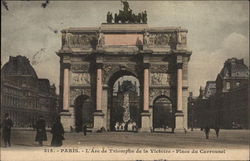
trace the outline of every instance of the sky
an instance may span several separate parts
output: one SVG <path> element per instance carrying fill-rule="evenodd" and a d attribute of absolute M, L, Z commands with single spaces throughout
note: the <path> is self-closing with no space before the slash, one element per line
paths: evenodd
<path fill-rule="evenodd" d="M 244 59 L 245 64 L 249 65 L 249 1 L 128 1 L 133 12 L 137 13 L 146 10 L 148 17 L 148 25 L 151 27 L 180 27 L 188 29 L 187 41 L 189 50 L 193 51 L 189 64 L 189 69 L 188 73 L 189 79 L 189 91 L 193 91 L 194 95 L 198 95 L 200 86 L 205 86 L 206 81 L 215 80 L 223 65 L 226 60 L 233 57 Z M 22 55 L 28 57 L 37 73 L 39 78 L 47 78 L 58 87 L 59 83 L 59 57 L 55 54 L 61 47 L 61 37 L 60 30 L 71 27 L 99 27 L 101 23 L 106 21 L 106 15 L 108 11 L 116 14 L 122 7 L 121 1 L 50 1 L 46 8 L 41 7 L 42 1 L 7 1 L 8 9 L 7 11 L 1 3 L 1 60 L 2 65 L 7 62 L 10 56 Z"/>

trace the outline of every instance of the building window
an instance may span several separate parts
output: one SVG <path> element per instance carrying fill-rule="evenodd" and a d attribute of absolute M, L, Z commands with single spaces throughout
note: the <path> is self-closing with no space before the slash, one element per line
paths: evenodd
<path fill-rule="evenodd" d="M 226 89 L 229 90 L 230 88 L 230 82 L 226 82 Z"/>
<path fill-rule="evenodd" d="M 236 82 L 236 86 L 240 86 L 240 82 Z"/>

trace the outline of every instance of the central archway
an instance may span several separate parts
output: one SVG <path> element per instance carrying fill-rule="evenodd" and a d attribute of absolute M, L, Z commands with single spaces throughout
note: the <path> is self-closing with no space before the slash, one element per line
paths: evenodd
<path fill-rule="evenodd" d="M 116 72 L 110 77 L 108 84 L 109 89 L 108 92 L 108 109 L 110 114 L 109 117 L 109 129 L 112 131 L 136 131 L 137 128 L 140 124 L 141 102 L 141 97 L 140 82 L 136 75 L 133 73 L 129 71 L 125 70 L 121 70 Z"/>
<path fill-rule="evenodd" d="M 75 128 L 76 132 L 78 132 L 82 131 L 83 125 L 86 124 L 91 127 L 93 123 L 93 117 L 94 107 L 91 100 L 90 100 L 89 96 L 85 95 L 79 95 L 75 100 Z"/>

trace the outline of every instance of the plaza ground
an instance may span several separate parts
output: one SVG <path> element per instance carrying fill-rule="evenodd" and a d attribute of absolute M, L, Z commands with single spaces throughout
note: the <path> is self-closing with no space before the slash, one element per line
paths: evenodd
<path fill-rule="evenodd" d="M 219 138 L 217 139 L 213 128 L 210 133 L 210 138 L 207 140 L 203 131 L 196 129 L 193 131 L 188 130 L 186 134 L 184 132 L 170 133 L 144 133 L 122 132 L 87 133 L 87 137 L 82 133 L 66 133 L 63 147 L 53 148 L 49 145 L 52 137 L 49 131 L 47 133 L 48 141 L 44 142 L 44 147 L 39 147 L 35 141 L 34 142 L 36 131 L 25 129 L 12 129 L 12 147 L 6 148 L 1 147 L 1 161 L 56 161 L 73 160 L 77 161 L 84 160 L 162 160 L 249 160 L 249 130 L 221 130 Z M 219 153 L 215 152 L 203 153 L 208 150 L 209 151 L 219 151 Z M 192 153 L 195 149 L 198 153 Z M 102 152 L 103 148 L 106 152 Z"/>
<path fill-rule="evenodd" d="M 216 138 L 215 131 L 212 129 L 210 132 L 210 138 L 207 140 L 203 131 L 198 130 L 200 129 L 196 129 L 193 131 L 188 130 L 186 134 L 184 132 L 170 133 L 144 133 L 122 132 L 115 132 L 93 133 L 87 133 L 87 136 L 84 136 L 83 133 L 65 133 L 65 139 L 62 146 L 78 146 L 76 147 L 85 146 L 108 146 L 131 147 L 150 147 L 173 148 L 221 148 L 242 149 L 249 148 L 249 130 L 220 130 L 220 135 L 218 139 Z M 37 147 L 37 143 L 34 141 L 36 132 L 32 130 L 14 129 L 12 131 L 12 140 L 11 138 L 12 146 L 10 149 L 20 149 L 25 148 Z M 44 146 L 50 146 L 51 136 L 49 130 L 47 133 L 48 141 L 44 142 Z"/>

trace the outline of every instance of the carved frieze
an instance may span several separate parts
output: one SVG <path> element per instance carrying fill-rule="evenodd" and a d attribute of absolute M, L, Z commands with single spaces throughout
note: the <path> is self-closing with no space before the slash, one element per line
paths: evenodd
<path fill-rule="evenodd" d="M 169 45 L 169 43 L 176 42 L 177 42 L 176 35 L 176 33 L 160 33 L 154 34 L 150 33 L 150 34 L 146 32 L 144 35 L 144 44 L 150 46 L 154 46 L 161 45 L 159 46 L 165 45 Z"/>
<path fill-rule="evenodd" d="M 105 45 L 105 38 L 103 33 L 100 33 L 98 39 L 98 45 L 101 46 Z"/>
<path fill-rule="evenodd" d="M 169 97 L 170 95 L 169 90 L 167 89 L 163 89 L 154 88 L 150 89 L 150 104 L 152 105 L 154 100 L 159 96 L 165 96 Z"/>
<path fill-rule="evenodd" d="M 86 95 L 90 97 L 91 97 L 91 89 L 86 89 L 78 88 L 74 88 L 70 90 L 70 103 L 72 106 L 75 102 L 75 100 L 78 96 L 82 95 Z"/>
<path fill-rule="evenodd" d="M 71 66 L 71 70 L 74 72 L 88 72 L 89 70 L 89 64 L 72 64 Z"/>
<path fill-rule="evenodd" d="M 164 73 L 151 73 L 151 85 L 169 85 L 169 81 L 168 74 Z"/>
<path fill-rule="evenodd" d="M 177 43 L 177 34 L 175 33 L 171 33 L 170 36 L 169 43 Z"/>
<path fill-rule="evenodd" d="M 72 73 L 71 82 L 72 85 L 90 85 L 90 74 L 88 73 Z"/>
<path fill-rule="evenodd" d="M 103 82 L 107 81 L 107 79 L 106 81 L 107 77 L 111 76 L 112 73 L 113 75 L 113 72 L 121 70 L 135 71 L 136 65 L 134 64 L 128 64 L 124 65 L 116 64 L 103 64 L 103 69 L 102 67 L 103 71 L 102 73 Z"/>
<path fill-rule="evenodd" d="M 63 44 L 70 48 L 77 48 L 92 47 L 93 45 L 97 45 L 98 37 L 98 35 L 96 34 L 77 34 L 67 33 L 65 37 L 66 41 Z M 64 37 L 63 38 L 64 40 Z"/>
<path fill-rule="evenodd" d="M 182 33 L 180 34 L 181 38 L 181 44 L 186 44 L 187 42 L 186 33 Z"/>
<path fill-rule="evenodd" d="M 106 75 L 108 73 L 113 69 L 119 65 L 113 64 L 103 64 L 103 71 Z"/>
<path fill-rule="evenodd" d="M 103 70 L 102 74 L 103 72 L 102 77 L 103 82 L 105 82 L 107 78 L 110 74 L 110 72 L 116 68 L 119 68 L 119 64 L 103 64 Z"/>
<path fill-rule="evenodd" d="M 151 64 L 150 68 L 151 72 L 160 73 L 167 73 L 168 71 L 168 64 Z"/>
<path fill-rule="evenodd" d="M 62 47 L 66 46 L 67 44 L 66 43 L 66 34 L 64 32 L 62 35 Z M 67 46 L 67 47 L 68 47 L 69 46 Z"/>
<path fill-rule="evenodd" d="M 136 70 L 136 65 L 134 64 L 127 64 L 126 67 L 132 70 Z"/>
<path fill-rule="evenodd" d="M 157 34 L 155 37 L 155 44 L 158 45 L 167 45 L 169 42 L 169 34 Z"/>

